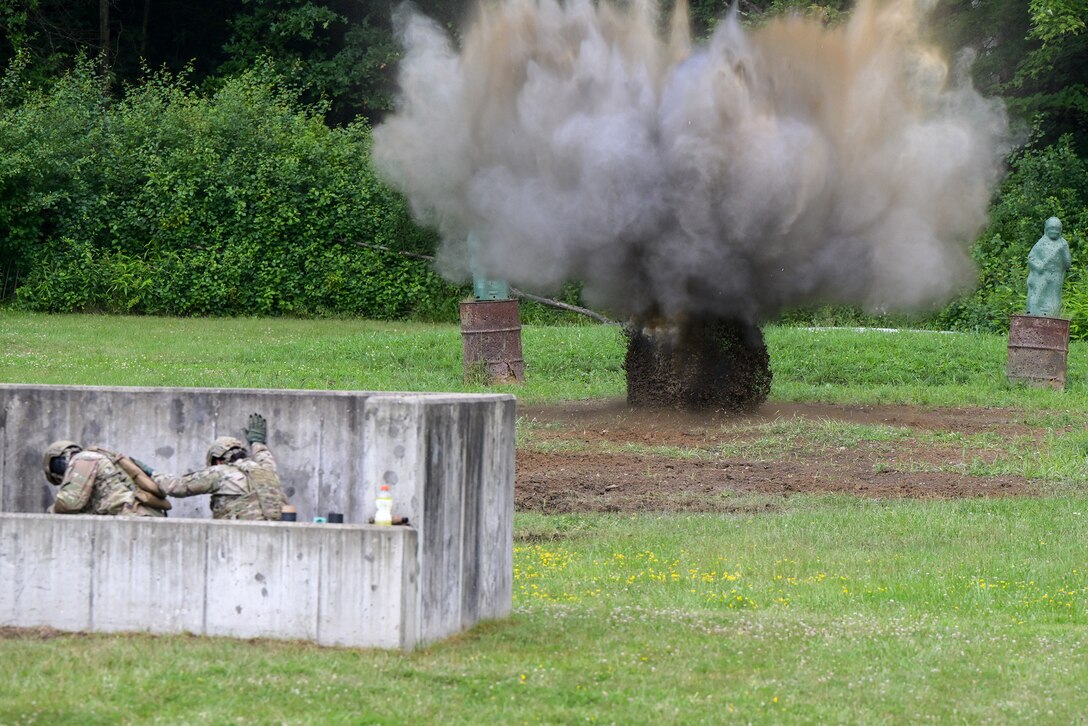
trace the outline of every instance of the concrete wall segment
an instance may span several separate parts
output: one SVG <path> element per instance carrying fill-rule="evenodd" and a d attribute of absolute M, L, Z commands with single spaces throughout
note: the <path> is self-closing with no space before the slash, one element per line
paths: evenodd
<path fill-rule="evenodd" d="M 52 500 L 54 491 L 41 472 L 41 452 L 53 439 L 70 438 L 122 450 L 160 469 L 181 473 L 203 466 L 206 447 L 218 434 L 240 435 L 248 415 L 257 410 L 269 420 L 269 441 L 291 500 L 298 507 L 300 523 L 288 526 L 293 533 L 245 531 L 246 523 L 206 522 L 243 529 L 217 535 L 216 546 L 202 528 L 186 528 L 187 522 L 210 516 L 207 496 L 175 501 L 169 519 L 152 522 L 160 530 L 144 530 L 145 521 L 108 519 L 117 526 L 107 531 L 80 522 L 82 517 L 47 517 L 49 541 L 34 539 L 30 550 L 78 551 L 79 568 L 91 568 L 82 582 L 89 591 L 99 578 L 113 583 L 104 612 L 74 606 L 50 613 L 41 624 L 72 629 L 127 630 L 134 620 L 151 632 L 201 632 L 247 637 L 282 634 L 333 644 L 352 644 L 360 638 L 360 622 L 337 608 L 370 613 L 377 623 L 394 611 L 404 614 L 394 625 L 383 621 L 381 646 L 407 646 L 448 636 L 482 619 L 508 616 L 512 597 L 513 504 L 515 399 L 505 394 L 404 394 L 337 391 L 289 391 L 250 389 L 118 388 L 0 384 L 0 512 L 41 512 Z M 343 512 L 347 523 L 365 523 L 373 516 L 376 486 L 388 482 L 393 490 L 395 515 L 409 516 L 412 540 L 373 540 L 364 533 L 352 535 L 360 541 L 308 542 L 305 521 L 332 511 Z M 27 541 L 9 540 L 0 529 L 0 579 L 40 577 L 10 564 L 27 555 Z M 0 587 L 0 618 L 36 602 L 24 585 L 17 597 Z M 372 589 L 380 562 L 381 581 L 397 580 L 399 590 Z M 144 610 L 123 614 L 119 603 L 139 601 L 146 593 Z M 291 582 L 270 581 L 268 572 L 286 572 L 289 564 Z M 133 559 L 145 545 L 156 552 L 150 560 Z M 90 545 L 77 543 L 78 537 L 101 537 Z M 133 530 L 148 542 L 133 542 Z M 118 570 L 119 560 L 135 562 Z"/>
<path fill-rule="evenodd" d="M 52 526 L 40 527 L 38 521 L 46 515 L 0 515 L 0 583 L 0 625 L 27 627 L 49 626 L 64 630 L 88 630 L 93 623 L 92 610 L 94 599 L 93 560 L 94 525 L 91 517 L 80 517 L 68 527 Z M 63 590 L 72 596 L 62 598 L 55 596 Z"/>
<path fill-rule="evenodd" d="M 340 391 L 245 389 L 100 387 L 0 384 L 0 512 L 40 512 L 51 503 L 54 491 L 41 473 L 41 453 L 52 440 L 69 437 L 85 445 L 100 444 L 129 454 L 159 469 L 179 475 L 203 467 L 207 448 L 217 435 L 241 436 L 248 414 L 258 411 L 269 419 L 269 444 L 276 457 L 288 496 L 299 509 L 300 519 L 327 515 L 329 511 L 343 512 L 347 521 L 366 522 L 373 514 L 373 484 L 408 472 L 422 452 L 412 437 L 432 409 L 447 403 L 514 407 L 514 397 L 503 394 L 407 394 Z M 210 517 L 207 496 L 175 501 L 171 517 Z M 412 511 L 411 498 L 400 497 L 396 502 Z"/>
<path fill-rule="evenodd" d="M 248 638 L 308 639 L 322 644 L 361 647 L 411 648 L 417 644 L 414 610 L 409 606 L 416 601 L 416 532 L 410 528 L 249 522 L 229 522 L 18 514 L 0 514 L 0 574 L 10 586 L 0 589 L 0 624 L 21 627 L 47 626 L 72 631 L 183 633 Z"/>
<path fill-rule="evenodd" d="M 113 527 L 93 527 L 94 540 L 90 547 L 93 596 L 90 630 L 106 632 L 144 631 L 158 633 L 184 632 L 205 633 L 203 604 L 207 596 L 207 535 L 202 528 L 181 527 L 163 520 L 153 520 L 153 526 L 146 526 L 143 519 L 117 518 Z"/>

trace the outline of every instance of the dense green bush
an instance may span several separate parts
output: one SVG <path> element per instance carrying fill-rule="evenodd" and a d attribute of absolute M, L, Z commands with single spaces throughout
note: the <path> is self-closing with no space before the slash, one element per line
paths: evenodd
<path fill-rule="evenodd" d="M 90 64 L 82 63 L 45 93 L 23 91 L 15 64 L 0 89 L 0 253 L 7 262 L 5 274 L 20 306 L 43 311 L 90 311 L 212 315 L 342 314 L 381 318 L 415 317 L 453 319 L 460 290 L 448 285 L 418 261 L 355 245 L 364 242 L 399 249 L 431 249 L 435 240 L 411 222 L 404 199 L 375 179 L 369 163 L 370 130 L 361 122 L 336 130 L 324 126 L 319 109 L 300 106 L 268 67 L 262 65 L 225 83 L 210 97 L 189 87 L 184 79 L 161 73 L 126 91 L 121 101 L 111 103 Z"/>

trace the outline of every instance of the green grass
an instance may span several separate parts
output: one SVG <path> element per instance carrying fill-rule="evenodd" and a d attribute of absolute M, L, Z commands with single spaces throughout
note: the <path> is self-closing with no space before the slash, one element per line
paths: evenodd
<path fill-rule="evenodd" d="M 772 397 L 780 400 L 849 403 L 898 403 L 949 406 L 1023 407 L 1027 409 L 1075 409 L 1083 413 L 1088 401 L 1088 344 L 1078 341 L 1070 342 L 1066 391 L 1041 390 L 1007 382 L 1004 372 L 1008 345 L 1007 336 L 925 331 L 882 332 L 878 331 L 858 332 L 852 329 L 808 330 L 801 328 L 770 327 L 766 332 L 774 376 Z"/>
<path fill-rule="evenodd" d="M 511 391 L 528 401 L 623 396 L 623 358 L 625 341 L 618 327 L 523 327 L 523 354 L 526 360 L 527 384 L 486 388 L 463 383 L 460 333 L 456 326 L 345 320 L 260 319 L 256 318 L 201 319 L 29 314 L 0 310 L 0 381 L 90 385 L 189 386 L 404 391 Z"/>
<path fill-rule="evenodd" d="M 396 723 L 409 717 L 416 723 L 718 723 L 724 720 L 811 723 L 1077 722 L 1085 706 L 1088 587 L 1088 498 L 1081 497 L 947 502 L 880 502 L 841 497 L 793 497 L 758 515 L 517 516 L 514 614 L 509 620 L 481 625 L 463 636 L 410 653 L 325 649 L 304 644 L 175 637 L 65 635 L 52 640 L 0 639 L 0 723 L 112 723 L 120 721 L 178 723 Z"/>
<path fill-rule="evenodd" d="M 33 314 L 0 309 L 0 381 L 97 385 L 254 387 L 424 391 L 507 391 L 528 403 L 624 396 L 623 360 L 626 343 L 619 328 L 600 326 L 524 326 L 522 338 L 527 384 L 486 388 L 463 384 L 460 334 L 456 326 L 345 320 L 312 320 L 247 318 L 201 319 Z M 898 333 L 821 330 L 768 326 L 765 331 L 774 377 L 771 395 L 773 400 L 851 403 L 902 403 L 942 406 L 971 405 L 1024 408 L 1028 415 L 1066 416 L 1083 425 L 1088 404 L 1088 343 L 1070 343 L 1068 382 L 1065 392 L 1009 384 L 1004 377 L 1007 338 L 985 334 Z"/>
<path fill-rule="evenodd" d="M 69 635 L 0 638 L 0 723 L 574 723 L 943 723 L 1078 722 L 1088 708 L 1088 495 L 1083 484 L 1087 454 L 1085 346 L 1073 344 L 1066 392 L 1011 387 L 1003 379 L 1005 340 L 998 336 L 803 330 L 771 327 L 766 332 L 776 375 L 771 397 L 779 400 L 1005 406 L 1036 435 L 1005 441 L 991 434 L 913 433 L 964 450 L 964 465 L 985 473 L 1032 472 L 1062 483 L 1044 497 L 951 501 L 885 501 L 839 496 L 732 496 L 736 515 L 518 515 L 515 520 L 514 616 L 481 625 L 462 636 L 409 653 L 321 648 L 302 643 L 143 636 Z M 188 320 L 36 315 L 0 310 L 0 381 L 116 385 L 226 386 L 400 390 L 478 390 L 461 384 L 459 335 L 455 327 L 339 320 Z M 526 326 L 523 337 L 529 382 L 503 389 L 535 402 L 623 395 L 623 339 L 615 328 Z M 816 449 L 831 443 L 896 442 L 906 434 L 899 428 L 797 420 L 749 426 L 736 449 L 657 451 L 663 455 L 756 456 L 787 444 Z M 550 428 L 522 419 L 518 432 L 522 446 L 543 443 Z M 998 456 L 989 465 L 972 454 L 983 450 Z"/>
<path fill-rule="evenodd" d="M 907 617 L 975 617 L 1011 624 L 1053 625 L 1083 622 L 1088 612 L 1088 571 L 1084 553 L 1088 498 L 1079 497 L 908 503 L 826 495 L 779 501 L 770 516 L 659 515 L 638 517 L 639 529 L 632 528 L 630 516 L 570 516 L 559 518 L 525 513 L 519 520 L 515 570 L 517 605 L 562 603 L 685 610 L 781 609 L 823 617 L 838 615 L 844 606 L 860 615 L 873 616 L 894 612 Z"/>

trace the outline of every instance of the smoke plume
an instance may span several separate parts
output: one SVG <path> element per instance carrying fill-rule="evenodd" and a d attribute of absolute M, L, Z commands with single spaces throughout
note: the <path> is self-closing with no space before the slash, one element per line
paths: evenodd
<path fill-rule="evenodd" d="M 374 133 L 374 160 L 384 177 L 407 195 L 418 218 L 441 231 L 440 271 L 452 279 L 465 279 L 471 264 L 465 238 L 472 232 L 481 242 L 475 262 L 493 276 L 542 293 L 580 279 L 587 302 L 639 319 L 711 316 L 761 322 L 788 308 L 818 302 L 857 304 L 873 311 L 922 308 L 942 303 L 974 282 L 968 246 L 985 222 L 990 193 L 1000 173 L 1007 126 L 1002 105 L 982 97 L 969 84 L 966 61 L 953 68 L 920 37 L 924 10 L 919 0 L 859 3 L 846 23 L 832 28 L 803 17 L 783 17 L 747 31 L 732 13 L 704 46 L 690 43 L 686 7 L 682 2 L 664 33 L 655 6 L 642 0 L 620 7 L 603 0 L 504 0 L 479 6 L 458 50 L 438 24 L 406 8 L 396 18 L 405 53 L 399 73 L 399 106 Z"/>

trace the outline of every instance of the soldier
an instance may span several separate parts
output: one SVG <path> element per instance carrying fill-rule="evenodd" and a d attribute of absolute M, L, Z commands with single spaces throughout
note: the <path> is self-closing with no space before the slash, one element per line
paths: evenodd
<path fill-rule="evenodd" d="M 277 472 L 275 459 L 266 445 L 267 427 L 265 419 L 259 414 L 251 414 L 245 434 L 252 451 L 248 452 L 240 439 L 227 436 L 216 438 L 207 452 L 206 468 L 169 481 L 164 488 L 169 497 L 184 497 L 202 494 L 211 494 L 211 507 L 214 519 L 279 520 L 286 500 Z"/>
<path fill-rule="evenodd" d="M 46 512 L 61 514 L 83 514 L 164 517 L 171 504 L 164 500 L 161 483 L 169 479 L 167 475 L 157 474 L 144 464 L 118 453 L 98 447 L 82 448 L 77 442 L 61 440 L 51 444 L 44 453 L 43 465 L 48 482 L 60 487 L 54 502 Z"/>

